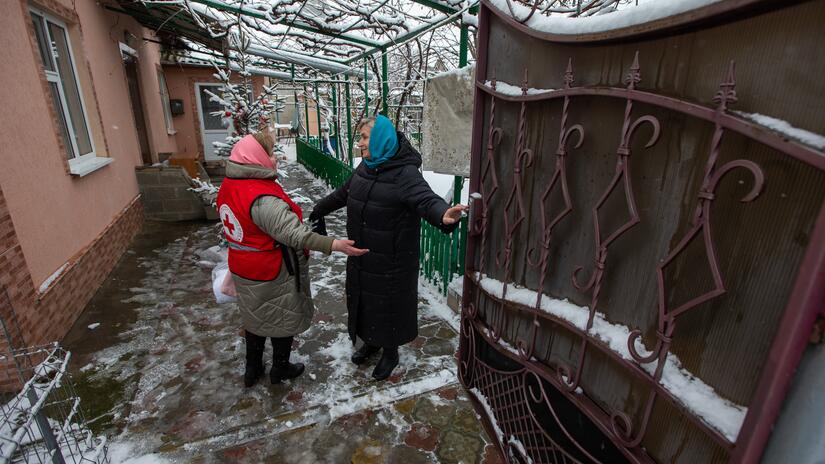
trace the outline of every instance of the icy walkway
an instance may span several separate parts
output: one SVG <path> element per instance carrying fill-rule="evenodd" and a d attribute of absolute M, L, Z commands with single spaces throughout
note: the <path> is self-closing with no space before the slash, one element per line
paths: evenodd
<path fill-rule="evenodd" d="M 307 373 L 291 382 L 274 386 L 266 380 L 246 391 L 241 382 L 244 349 L 240 321 L 233 306 L 217 306 L 211 297 L 210 254 L 203 252 L 217 243 L 215 225 L 207 223 L 183 224 L 149 223 L 64 341 L 74 355 L 75 379 L 93 428 L 110 433 L 114 461 L 151 462 L 400 463 L 461 463 L 499 462 L 457 380 L 454 353 L 457 347 L 456 319 L 438 296 L 423 289 L 419 315 L 420 338 L 401 349 L 401 365 L 387 382 L 377 383 L 370 378 L 372 366 L 356 367 L 348 361 L 352 349 L 346 333 L 346 312 L 343 295 L 345 257 L 314 255 L 311 270 L 317 310 L 313 326 L 296 340 L 292 359 L 307 363 Z M 286 163 L 284 185 L 308 213 L 314 201 L 329 191 L 296 163 Z M 329 232 L 344 236 L 344 211 L 327 219 Z M 267 342 L 267 366 L 271 359 L 271 348 Z"/>

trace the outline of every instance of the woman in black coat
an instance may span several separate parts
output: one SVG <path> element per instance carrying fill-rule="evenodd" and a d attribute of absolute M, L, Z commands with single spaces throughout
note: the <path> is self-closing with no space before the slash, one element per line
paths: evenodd
<path fill-rule="evenodd" d="M 358 336 L 365 344 L 351 356 L 354 363 L 361 364 L 382 348 L 383 353 L 372 374 L 376 380 L 386 380 L 398 363 L 398 347 L 417 338 L 418 325 L 417 321 L 420 218 L 424 219 L 446 233 L 454 230 L 466 206 L 460 205 L 452 207 L 432 191 L 420 172 L 421 157 L 402 133 L 396 131 L 389 119 L 382 115 L 360 121 L 357 128 L 360 138 L 358 145 L 364 159 L 346 183 L 318 202 L 310 216 L 311 221 L 318 221 L 331 212 L 347 206 L 347 234 L 356 247 L 369 249 L 369 253 L 359 257 L 348 257 L 346 285 L 349 335 L 354 344 Z"/>

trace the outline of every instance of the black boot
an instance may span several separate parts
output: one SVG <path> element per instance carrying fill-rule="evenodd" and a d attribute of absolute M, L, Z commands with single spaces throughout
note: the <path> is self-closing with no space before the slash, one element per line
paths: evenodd
<path fill-rule="evenodd" d="M 352 354 L 351 359 L 352 362 L 357 365 L 360 365 L 366 362 L 368 358 L 378 352 L 380 349 L 379 347 L 370 345 L 365 343 L 357 350 Z"/>
<path fill-rule="evenodd" d="M 263 356 L 265 345 L 266 337 L 262 337 L 245 330 L 246 352 L 246 357 L 244 377 L 244 386 L 247 388 L 252 387 L 264 373 Z"/>
<path fill-rule="evenodd" d="M 393 370 L 398 364 L 399 360 L 398 349 L 397 347 L 384 347 L 382 355 L 375 368 L 373 371 L 372 376 L 374 379 L 379 381 L 387 379 L 391 374 Z"/>
<path fill-rule="evenodd" d="M 290 363 L 289 358 L 293 341 L 293 337 L 282 337 L 280 338 L 272 337 L 271 340 L 273 348 L 273 365 L 270 371 L 270 379 L 272 384 L 276 384 L 284 380 L 296 378 L 304 372 L 305 366 L 301 363 Z"/>

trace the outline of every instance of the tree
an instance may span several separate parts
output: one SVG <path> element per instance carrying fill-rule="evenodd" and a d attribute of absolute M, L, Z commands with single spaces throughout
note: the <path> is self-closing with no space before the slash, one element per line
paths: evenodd
<path fill-rule="evenodd" d="M 226 125 L 232 127 L 232 133 L 222 142 L 213 142 L 218 156 L 229 156 L 234 145 L 244 136 L 265 130 L 269 125 L 273 114 L 282 112 L 285 106 L 283 98 L 277 94 L 277 85 L 264 86 L 260 94 L 253 98 L 251 74 L 248 70 L 249 58 L 244 51 L 233 52 L 234 63 L 228 55 L 225 66 L 221 67 L 213 60 L 216 72 L 213 76 L 223 84 L 221 95 L 205 90 L 210 95 L 210 99 L 221 104 L 225 108 L 220 111 L 213 112 L 212 115 L 221 117 Z M 229 34 L 229 40 L 236 40 L 242 45 L 236 48 L 243 51 L 249 44 L 242 30 L 236 35 Z M 232 82 L 232 67 L 237 68 L 237 73 L 240 77 L 239 82 Z M 281 145 L 277 145 L 275 149 L 282 153 Z"/>

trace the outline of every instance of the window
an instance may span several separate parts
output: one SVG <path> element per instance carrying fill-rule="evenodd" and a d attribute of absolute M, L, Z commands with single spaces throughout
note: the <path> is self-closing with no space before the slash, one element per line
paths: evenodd
<path fill-rule="evenodd" d="M 225 130 L 227 126 L 224 123 L 222 114 L 225 110 L 224 106 L 219 102 L 212 100 L 210 93 L 220 96 L 223 90 L 223 86 L 216 84 L 200 84 L 199 89 L 200 106 L 202 112 L 203 126 L 205 130 Z"/>
<path fill-rule="evenodd" d="M 60 136 L 64 143 L 67 158 L 71 168 L 82 163 L 87 164 L 96 157 L 75 66 L 71 51 L 71 47 L 65 24 L 46 14 L 36 10 L 30 10 L 38 46 L 50 92 L 57 114 Z"/>
<path fill-rule="evenodd" d="M 170 104 L 170 98 L 166 81 L 162 69 L 158 69 L 157 73 L 160 91 L 161 100 L 166 126 L 167 134 L 172 135 L 176 133 L 173 123 Z"/>

